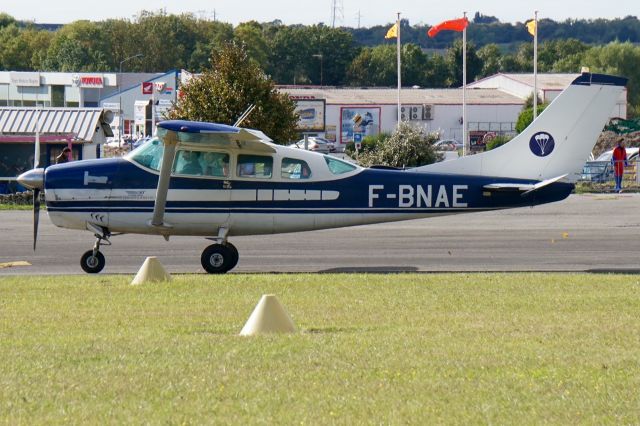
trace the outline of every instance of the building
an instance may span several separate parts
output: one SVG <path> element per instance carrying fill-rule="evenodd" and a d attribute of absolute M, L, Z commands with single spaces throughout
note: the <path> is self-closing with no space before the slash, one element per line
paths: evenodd
<path fill-rule="evenodd" d="M 119 139 L 136 139 L 143 136 L 151 136 L 154 124 L 164 119 L 165 114 L 171 107 L 176 100 L 178 85 L 181 74 L 177 69 L 168 72 L 154 75 L 143 80 L 133 79 L 129 85 L 123 85 L 121 90 L 104 95 L 99 99 L 99 105 L 106 109 L 112 110 L 115 114 L 112 126 L 115 137 Z"/>
<path fill-rule="evenodd" d="M 499 73 L 468 84 L 468 88 L 473 88 L 496 89 L 508 93 L 525 100 L 530 97 L 534 90 L 534 74 Z M 581 74 L 569 74 L 549 73 L 549 74 L 537 74 L 537 84 L 538 98 L 544 103 L 549 103 L 577 78 Z M 627 91 L 626 87 L 617 104 L 611 114 L 611 118 L 621 118 L 626 119 L 627 115 Z"/>
<path fill-rule="evenodd" d="M 302 132 L 320 136 L 333 141 L 342 149 L 349 142 L 357 141 L 365 136 L 385 132 L 392 133 L 397 125 L 397 89 L 363 88 L 326 88 L 314 87 L 310 88 L 289 86 L 278 89 L 295 99 L 301 119 L 299 128 Z M 430 132 L 438 132 L 441 138 L 462 141 L 462 89 L 414 89 L 406 88 L 401 90 L 401 119 L 423 127 Z M 500 90 L 492 89 L 474 89 L 466 91 L 468 125 L 472 146 L 487 133 L 492 132 L 496 134 L 512 134 L 515 130 L 515 124 L 524 104 L 524 99 Z M 353 119 L 358 113 L 363 119 L 360 125 L 355 125 Z"/>
<path fill-rule="evenodd" d="M 109 137 L 113 136 L 110 125 L 114 113 L 98 108 L 43 108 L 21 107 L 0 107 L 0 193 L 14 189 L 16 176 L 34 166 L 36 135 L 39 142 L 40 152 L 39 165 L 44 168 L 52 164 L 65 146 L 71 148 L 72 158 L 75 160 L 100 157 L 100 145 Z"/>
<path fill-rule="evenodd" d="M 17 107 L 60 107 L 71 108 L 102 107 L 112 110 L 115 114 L 112 124 L 115 137 L 119 137 L 121 129 L 130 134 L 134 133 L 151 134 L 151 102 L 154 98 L 157 104 L 155 110 L 159 118 L 175 100 L 178 72 L 172 71 L 165 73 L 119 73 L 29 72 L 2 71 L 0 75 L 0 106 Z M 155 91 L 142 90 L 143 82 L 145 87 L 155 86 Z M 146 101 L 146 107 L 140 103 L 136 105 L 136 101 Z"/>

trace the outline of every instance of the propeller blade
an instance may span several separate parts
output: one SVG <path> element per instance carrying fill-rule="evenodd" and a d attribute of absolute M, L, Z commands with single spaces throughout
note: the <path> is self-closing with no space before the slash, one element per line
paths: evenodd
<path fill-rule="evenodd" d="M 33 192 L 33 206 L 34 222 L 33 220 L 34 227 L 33 232 L 34 230 L 33 239 L 33 250 L 36 251 L 36 246 L 38 230 L 39 221 L 40 201 L 40 189 L 35 188 Z"/>

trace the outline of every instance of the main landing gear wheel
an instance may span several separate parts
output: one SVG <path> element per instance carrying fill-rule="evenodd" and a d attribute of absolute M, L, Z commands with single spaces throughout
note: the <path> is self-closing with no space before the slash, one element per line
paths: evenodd
<path fill-rule="evenodd" d="M 99 273 L 104 267 L 106 263 L 105 257 L 102 253 L 97 250 L 94 256 L 94 250 L 89 250 L 84 253 L 81 259 L 80 263 L 83 270 L 88 273 Z"/>
<path fill-rule="evenodd" d="M 217 274 L 225 273 L 232 269 L 236 266 L 239 259 L 239 255 L 237 249 L 230 242 L 225 244 L 213 244 L 205 248 L 201 256 L 201 263 L 203 267 L 208 273 Z"/>

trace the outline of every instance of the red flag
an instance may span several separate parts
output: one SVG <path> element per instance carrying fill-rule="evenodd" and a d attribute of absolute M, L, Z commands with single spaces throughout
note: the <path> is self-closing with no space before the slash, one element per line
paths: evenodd
<path fill-rule="evenodd" d="M 454 31 L 461 32 L 467 27 L 469 23 L 468 19 L 465 17 L 463 18 L 445 21 L 430 28 L 427 34 L 431 38 L 435 37 L 440 31 L 445 30 L 449 30 Z"/>

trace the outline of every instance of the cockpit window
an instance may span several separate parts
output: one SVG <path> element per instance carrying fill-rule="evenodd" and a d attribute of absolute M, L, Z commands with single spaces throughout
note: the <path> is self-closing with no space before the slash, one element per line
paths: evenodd
<path fill-rule="evenodd" d="M 282 162 L 281 173 L 281 177 L 287 179 L 309 179 L 311 176 L 311 170 L 306 162 L 302 160 L 287 158 L 283 158 Z"/>
<path fill-rule="evenodd" d="M 179 150 L 176 155 L 173 167 L 173 172 L 177 174 L 190 175 L 220 177 L 229 177 L 229 154 L 225 153 L 193 150 Z"/>
<path fill-rule="evenodd" d="M 263 178 L 261 179 L 271 178 L 272 174 L 273 158 L 269 156 L 253 155 L 238 155 L 237 173 L 237 177 Z"/>
<path fill-rule="evenodd" d="M 158 171 L 161 166 L 163 155 L 163 144 L 159 139 L 155 138 L 145 143 L 130 153 L 129 158 L 135 162 L 145 167 Z"/>
<path fill-rule="evenodd" d="M 355 165 L 349 163 L 335 158 L 330 156 L 325 155 L 324 158 L 331 173 L 335 175 L 339 175 L 345 173 L 351 172 L 357 168 Z"/>

